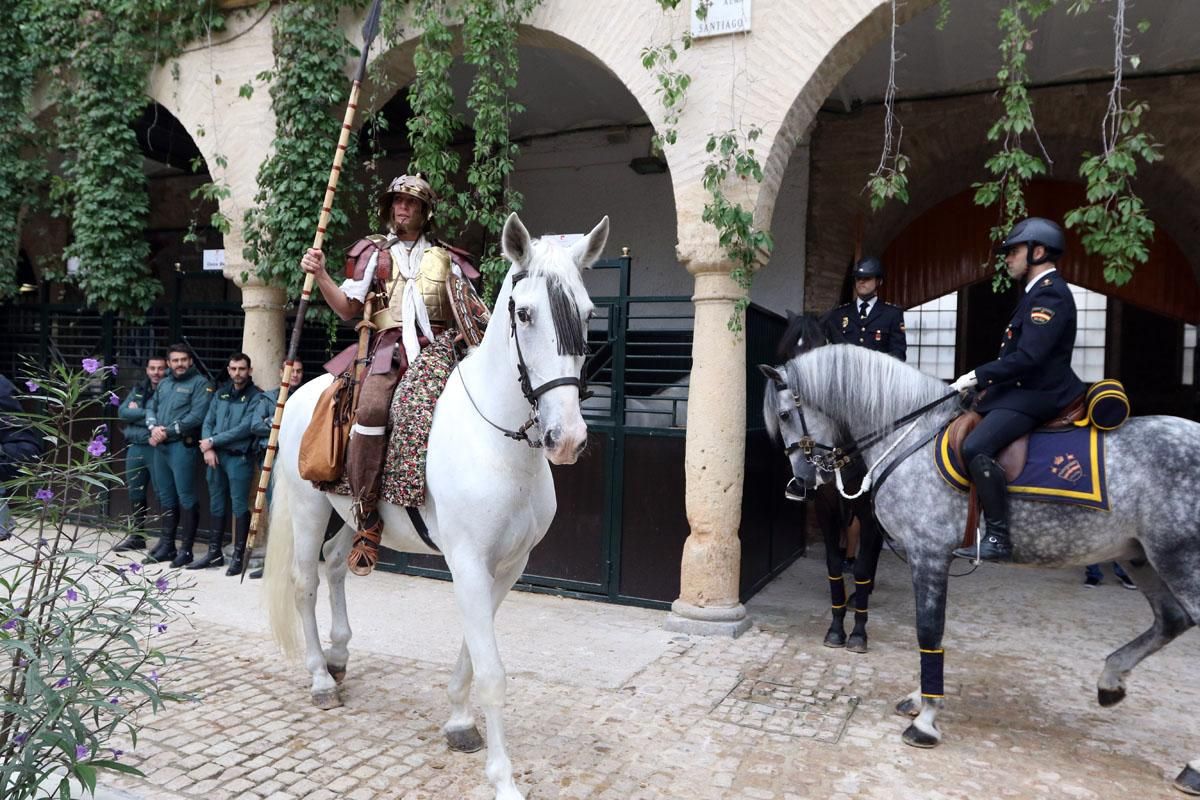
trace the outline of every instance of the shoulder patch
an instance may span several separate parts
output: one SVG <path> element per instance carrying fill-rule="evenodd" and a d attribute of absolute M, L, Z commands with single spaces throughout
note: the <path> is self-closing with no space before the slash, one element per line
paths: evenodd
<path fill-rule="evenodd" d="M 1035 306 L 1030 313 L 1030 319 L 1034 324 L 1043 325 L 1051 321 L 1054 315 L 1054 311 L 1045 307 Z"/>
<path fill-rule="evenodd" d="M 1042 281 L 1040 285 L 1044 287 L 1051 286 L 1053 283 L 1052 279 L 1049 276 Z"/>
<path fill-rule="evenodd" d="M 211 393 L 215 392 L 215 388 L 213 386 L 209 385 L 210 386 L 206 386 L 206 391 L 210 393 Z"/>

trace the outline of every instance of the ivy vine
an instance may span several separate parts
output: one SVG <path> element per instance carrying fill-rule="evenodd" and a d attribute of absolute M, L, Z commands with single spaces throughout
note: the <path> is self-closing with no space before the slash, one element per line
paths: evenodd
<path fill-rule="evenodd" d="M 43 182 L 43 164 L 26 156 L 35 146 L 35 130 L 30 111 L 30 99 L 34 72 L 27 39 L 21 30 L 28 17 L 28 7 L 22 4 L 0 3 L 0 53 L 8 55 L 0 58 L 0 114 L 11 125 L 0 140 L 0 302 L 17 293 L 18 287 L 16 283 L 19 248 L 19 226 L 23 207 L 29 205 L 35 198 L 34 188 Z"/>
<path fill-rule="evenodd" d="M 903 129 L 894 112 L 896 89 L 896 67 L 898 56 L 896 47 L 897 17 L 897 0 L 891 0 L 890 52 L 888 80 L 884 98 L 884 135 L 882 153 L 877 167 L 869 177 L 866 187 L 872 210 L 877 211 L 893 198 L 905 203 L 909 201 L 907 170 L 909 159 L 900 152 Z M 948 6 L 943 6 L 942 13 L 948 13 Z M 939 17 L 939 25 L 944 23 Z"/>
<path fill-rule="evenodd" d="M 1139 64 L 1138 56 L 1126 54 L 1126 0 L 1117 0 L 1114 18 L 1114 78 L 1101 128 L 1102 151 L 1094 156 L 1087 152 L 1079 173 L 1087 183 L 1087 204 L 1068 213 L 1065 220 L 1067 227 L 1079 229 L 1086 251 L 1103 259 L 1105 280 L 1120 287 L 1132 278 L 1136 266 L 1147 261 L 1155 227 L 1140 198 L 1130 187 L 1136 175 L 1138 158 L 1148 164 L 1162 159 L 1162 153 L 1150 134 L 1138 130 L 1149 105 L 1144 102 L 1125 103 L 1122 82 L 1124 65 L 1127 59 L 1135 70 Z M 1086 11 L 1090 0 L 1079 0 L 1074 10 Z M 1144 20 L 1138 27 L 1143 34 L 1149 27 Z"/>

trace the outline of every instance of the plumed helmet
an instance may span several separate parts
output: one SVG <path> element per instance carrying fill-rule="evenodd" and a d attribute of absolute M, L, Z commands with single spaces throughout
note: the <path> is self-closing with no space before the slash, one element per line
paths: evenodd
<path fill-rule="evenodd" d="M 857 262 L 853 271 L 853 276 L 854 280 L 874 278 L 882 281 L 884 277 L 884 269 L 881 261 L 875 257 L 864 257 Z"/>
<path fill-rule="evenodd" d="M 405 194 L 416 198 L 424 204 L 426 215 L 425 221 L 427 225 L 431 221 L 437 202 L 437 197 L 430 183 L 424 174 L 419 172 L 411 175 L 403 174 L 392 180 L 387 189 L 380 197 L 380 209 L 381 217 L 388 223 L 391 219 L 391 205 L 396 194 Z"/>
<path fill-rule="evenodd" d="M 996 248 L 997 252 L 1006 252 L 1019 244 L 1027 244 L 1031 252 L 1035 245 L 1041 244 L 1049 251 L 1047 259 L 1059 256 L 1065 252 L 1065 235 L 1062 228 L 1056 223 L 1048 219 L 1036 217 L 1031 217 L 1018 222 Z"/>

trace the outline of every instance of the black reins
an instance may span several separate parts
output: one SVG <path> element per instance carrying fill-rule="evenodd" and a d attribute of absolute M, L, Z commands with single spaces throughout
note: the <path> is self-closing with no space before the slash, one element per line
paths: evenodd
<path fill-rule="evenodd" d="M 529 404 L 531 409 L 529 418 L 517 430 L 510 430 L 494 422 L 485 415 L 473 399 L 461 370 L 457 370 L 469 400 L 477 413 L 486 422 L 505 436 L 516 441 L 524 441 L 530 448 L 538 449 L 543 447 L 541 441 L 530 438 L 527 431 L 538 423 L 539 397 L 558 386 L 576 386 L 581 402 L 593 395 L 587 388 L 586 373 L 586 360 L 579 376 L 566 376 L 549 380 L 536 387 L 532 385 L 530 373 L 523 355 L 517 330 L 515 301 L 510 292 L 508 309 L 510 325 L 510 334 L 516 346 L 517 356 L 518 379 L 523 395 Z M 512 287 L 528 275 L 527 271 L 513 274 Z M 457 350 L 455 350 L 457 366 L 461 367 L 462 362 L 457 360 Z"/>

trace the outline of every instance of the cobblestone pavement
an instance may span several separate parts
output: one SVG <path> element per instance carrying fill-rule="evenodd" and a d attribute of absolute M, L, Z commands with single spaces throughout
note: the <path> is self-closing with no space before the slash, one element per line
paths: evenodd
<path fill-rule="evenodd" d="M 757 625 L 737 641 L 659 634 L 639 645 L 643 658 L 617 654 L 628 669 L 572 674 L 590 655 L 571 642 L 571 630 L 600 632 L 617 647 L 661 623 L 662 613 L 519 593 L 502 610 L 501 648 L 509 665 L 508 742 L 519 785 L 530 799 L 638 799 L 964 798 L 984 795 L 1026 798 L 1181 798 L 1169 783 L 1188 760 L 1200 756 L 1200 638 L 1193 631 L 1140 666 L 1129 681 L 1129 698 L 1112 710 L 1097 706 L 1094 685 L 1104 656 L 1147 626 L 1151 616 L 1141 596 L 1110 583 L 1083 590 L 1082 572 L 982 568 L 973 576 L 952 581 L 947 641 L 947 710 L 940 718 L 946 741 L 934 750 L 913 750 L 898 740 L 906 721 L 892 714 L 892 703 L 917 685 L 917 662 L 907 569 L 886 554 L 872 603 L 870 654 L 859 655 L 820 646 L 827 621 L 823 558 L 803 559 L 749 604 Z M 283 661 L 262 629 L 222 623 L 200 616 L 191 630 L 173 626 L 163 645 L 186 647 L 191 660 L 170 674 L 171 687 L 202 694 L 198 702 L 170 706 L 149 720 L 130 759 L 149 777 L 110 779 L 110 786 L 143 798 L 372 799 L 492 798 L 483 770 L 484 754 L 451 753 L 438 732 L 447 712 L 444 689 L 458 637 L 448 624 L 433 633 L 447 644 L 439 651 L 396 628 L 393 652 L 365 652 L 354 640 L 342 708 L 321 712 L 308 704 L 308 679 L 300 665 Z M 448 584 L 381 573 L 368 579 L 375 586 L 398 587 L 404 602 L 451 608 Z M 562 625 L 560 656 L 550 648 L 529 659 L 520 631 L 553 624 Z M 396 616 L 380 603 L 356 604 L 351 596 L 352 621 Z M 205 574 L 196 590 L 202 606 L 214 586 L 231 587 Z"/>

